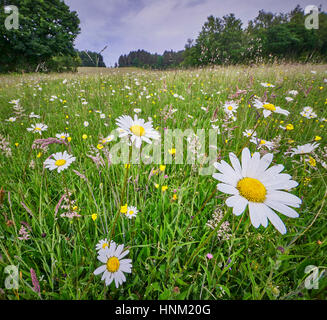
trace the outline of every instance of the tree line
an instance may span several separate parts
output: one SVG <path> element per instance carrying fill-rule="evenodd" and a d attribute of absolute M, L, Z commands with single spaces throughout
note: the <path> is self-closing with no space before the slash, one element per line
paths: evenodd
<path fill-rule="evenodd" d="M 299 5 L 290 12 L 275 14 L 261 10 L 255 18 L 249 22 L 245 29 L 241 20 L 233 14 L 226 15 L 221 18 L 212 15 L 208 17 L 196 39 L 188 39 L 184 49 L 178 52 L 170 51 L 165 51 L 163 55 L 152 54 L 143 50 L 132 51 L 127 55 L 120 55 L 118 62 L 119 67 L 131 66 L 162 69 L 172 67 L 194 67 L 210 65 L 245 64 L 281 61 L 296 62 L 327 62 L 327 14 L 319 9 L 319 29 L 306 29 L 305 24 L 306 17 L 303 10 Z"/>

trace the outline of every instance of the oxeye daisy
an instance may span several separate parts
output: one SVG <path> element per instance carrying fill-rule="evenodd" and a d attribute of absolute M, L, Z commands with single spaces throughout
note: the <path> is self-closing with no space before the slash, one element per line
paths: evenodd
<path fill-rule="evenodd" d="M 261 86 L 266 87 L 274 87 L 276 86 L 270 83 L 261 83 Z"/>
<path fill-rule="evenodd" d="M 131 273 L 132 266 L 131 262 L 133 261 L 130 259 L 122 259 L 129 253 L 129 249 L 124 251 L 123 252 L 124 246 L 123 244 L 117 246 L 116 243 L 111 243 L 109 247 L 105 247 L 104 249 L 99 251 L 98 260 L 104 264 L 96 269 L 94 272 L 94 276 L 103 273 L 101 280 L 105 281 L 106 286 L 110 285 L 113 280 L 117 289 L 122 283 L 126 281 L 124 273 Z"/>
<path fill-rule="evenodd" d="M 109 142 L 114 140 L 114 135 L 110 135 L 105 138 L 101 140 L 102 144 L 105 144 Z"/>
<path fill-rule="evenodd" d="M 68 138 L 69 136 L 69 134 L 67 133 L 59 133 L 61 134 L 56 134 L 56 137 L 59 139 L 64 140 Z"/>
<path fill-rule="evenodd" d="M 38 123 L 34 125 L 32 123 L 31 128 L 27 128 L 27 132 L 28 131 L 35 133 L 39 133 L 41 136 L 42 132 L 42 131 L 46 131 L 48 127 L 47 125 L 40 123 Z"/>
<path fill-rule="evenodd" d="M 265 118 L 271 115 L 273 112 L 276 113 L 282 114 L 287 116 L 289 115 L 289 111 L 286 110 L 272 104 L 267 102 L 265 103 L 261 102 L 259 99 L 255 99 L 253 105 L 258 109 L 264 109 L 263 112 L 263 114 Z"/>
<path fill-rule="evenodd" d="M 119 137 L 124 137 L 129 136 L 132 144 L 135 143 L 136 148 L 140 148 L 143 140 L 144 141 L 150 144 L 152 143 L 151 139 L 159 140 L 160 136 L 159 132 L 154 129 L 151 121 L 146 122 L 142 119 L 138 119 L 137 115 L 135 115 L 134 120 L 129 116 L 121 116 L 115 121 L 119 128 L 118 129 L 120 133 Z"/>
<path fill-rule="evenodd" d="M 233 214 L 238 215 L 242 214 L 248 205 L 250 218 L 252 224 L 256 229 L 261 225 L 267 227 L 269 219 L 276 229 L 282 234 L 286 234 L 286 228 L 283 222 L 275 211 L 279 212 L 289 217 L 295 218 L 299 216 L 297 212 L 290 207 L 298 208 L 301 204 L 301 199 L 294 195 L 280 190 L 288 190 L 297 186 L 297 182 L 292 180 L 290 175 L 280 173 L 284 169 L 284 165 L 276 165 L 268 168 L 272 161 L 273 155 L 268 153 L 261 158 L 259 153 L 255 152 L 252 157 L 248 148 L 242 150 L 242 165 L 234 153 L 229 153 L 229 158 L 232 166 L 224 161 L 214 163 L 215 168 L 221 173 L 214 173 L 212 177 L 222 182 L 217 185 L 217 189 L 224 193 L 233 195 L 226 200 L 226 205 L 233 208 Z"/>
<path fill-rule="evenodd" d="M 243 133 L 243 136 L 247 137 L 251 137 L 255 138 L 256 136 L 256 132 L 254 130 L 250 129 L 246 129 Z"/>
<path fill-rule="evenodd" d="M 312 153 L 319 145 L 319 143 L 315 143 L 317 142 L 313 143 L 308 143 L 304 145 L 300 145 L 296 147 L 291 149 L 291 152 L 287 152 L 284 154 L 291 154 L 292 158 L 295 155 L 302 155 Z"/>
<path fill-rule="evenodd" d="M 15 122 L 16 121 L 16 117 L 11 117 L 7 119 L 4 120 L 10 122 Z"/>
<path fill-rule="evenodd" d="M 134 206 L 129 206 L 127 209 L 127 210 L 126 214 L 125 214 L 127 218 L 132 219 L 134 216 L 135 218 L 138 212 L 137 208 Z"/>
<path fill-rule="evenodd" d="M 109 245 L 114 243 L 114 241 L 111 241 L 109 244 L 109 240 L 108 242 L 107 238 L 104 239 L 99 241 L 96 245 L 96 249 L 97 251 L 104 250 L 104 249 L 109 247 L 111 246 Z"/>
<path fill-rule="evenodd" d="M 223 107 L 225 112 L 226 113 L 230 115 L 237 111 L 238 106 L 235 102 L 231 101 L 227 102 L 226 102 Z"/>
<path fill-rule="evenodd" d="M 51 156 L 54 158 L 48 158 L 44 163 L 45 168 L 47 168 L 52 171 L 53 170 L 57 169 L 58 172 L 60 172 L 69 167 L 71 164 L 73 162 L 77 159 L 65 151 L 63 153 L 61 152 L 56 153 Z"/>

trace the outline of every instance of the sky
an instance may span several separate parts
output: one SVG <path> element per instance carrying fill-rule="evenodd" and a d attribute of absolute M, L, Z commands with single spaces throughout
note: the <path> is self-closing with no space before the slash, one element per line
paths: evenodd
<path fill-rule="evenodd" d="M 75 47 L 80 50 L 87 50 L 99 52 L 107 45 L 107 49 L 102 54 L 107 67 L 114 66 L 121 54 L 126 54 L 134 50 L 143 49 L 149 52 L 162 54 L 166 50 L 172 50 L 176 51 L 183 50 L 188 38 L 196 39 L 209 15 L 220 17 L 233 12 L 246 26 L 248 21 L 256 17 L 260 9 L 275 13 L 281 12 L 285 13 L 295 8 L 298 3 L 303 8 L 308 5 L 322 5 L 322 9 L 326 12 L 326 0 L 93 0 L 64 0 L 71 10 L 77 12 L 81 22 L 81 32 L 75 40 Z"/>

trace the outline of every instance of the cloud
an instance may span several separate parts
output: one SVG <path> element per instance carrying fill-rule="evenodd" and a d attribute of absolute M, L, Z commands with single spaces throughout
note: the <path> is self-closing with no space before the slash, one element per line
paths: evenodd
<path fill-rule="evenodd" d="M 72 10 L 77 11 L 81 21 L 81 33 L 75 41 L 75 46 L 81 50 L 90 50 L 98 52 L 107 44 L 109 48 L 102 53 L 107 66 L 113 65 L 121 54 L 127 54 L 130 50 L 144 49 L 151 52 L 163 53 L 164 49 L 182 50 L 188 38 L 196 38 L 208 16 L 213 15 L 219 17 L 231 13 L 235 13 L 236 17 L 241 18 L 244 24 L 258 15 L 259 10 L 271 11 L 275 13 L 288 12 L 298 4 L 304 7 L 308 4 L 307 0 L 267 0 L 263 2 L 259 0 L 249 0 L 245 1 L 239 0 L 220 1 L 215 0 L 99 0 L 91 2 L 87 0 L 65 0 Z"/>

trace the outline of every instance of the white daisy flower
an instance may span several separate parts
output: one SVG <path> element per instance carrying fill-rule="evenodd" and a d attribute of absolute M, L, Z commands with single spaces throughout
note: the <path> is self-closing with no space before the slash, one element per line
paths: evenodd
<path fill-rule="evenodd" d="M 126 214 L 125 214 L 127 218 L 132 219 L 134 216 L 135 218 L 138 212 L 137 208 L 134 206 L 129 206 L 127 209 L 127 210 Z"/>
<path fill-rule="evenodd" d="M 294 99 L 290 97 L 285 97 L 286 101 L 289 102 L 293 101 Z"/>
<path fill-rule="evenodd" d="M 288 93 L 291 95 L 296 96 L 298 93 L 298 91 L 296 90 L 290 90 Z"/>
<path fill-rule="evenodd" d="M 110 285 L 113 280 L 117 289 L 122 283 L 126 281 L 124 273 L 131 273 L 132 265 L 131 266 L 132 259 L 121 259 L 129 253 L 129 249 L 124 251 L 123 252 L 124 246 L 123 244 L 117 246 L 116 243 L 111 243 L 109 247 L 99 251 L 98 260 L 105 264 L 101 266 L 94 271 L 94 275 L 98 275 L 103 273 L 101 280 L 105 281 L 106 286 Z"/>
<path fill-rule="evenodd" d="M 114 140 L 114 135 L 110 135 L 106 137 L 107 138 L 102 139 L 102 144 L 105 144 L 109 142 Z"/>
<path fill-rule="evenodd" d="M 136 114 L 140 113 L 142 110 L 138 108 L 135 108 L 134 111 Z"/>
<path fill-rule="evenodd" d="M 289 111 L 286 110 L 274 105 L 270 103 L 263 103 L 260 101 L 261 100 L 255 99 L 253 105 L 258 109 L 264 109 L 263 112 L 263 114 L 265 118 L 271 115 L 273 112 L 281 114 L 288 116 L 289 115 Z"/>
<path fill-rule="evenodd" d="M 46 131 L 48 127 L 47 125 L 40 123 L 38 123 L 34 125 L 32 123 L 31 128 L 27 128 L 27 132 L 28 131 L 35 133 L 39 133 L 41 136 L 42 132 L 42 131 Z"/>
<path fill-rule="evenodd" d="M 88 127 L 89 126 L 89 122 L 88 121 L 84 121 L 83 125 L 85 126 L 83 127 Z"/>
<path fill-rule="evenodd" d="M 293 151 L 289 152 L 284 153 L 286 154 L 291 154 L 292 158 L 295 155 L 300 155 L 309 154 L 313 152 L 319 145 L 319 143 L 315 143 L 317 142 L 313 143 L 308 143 L 304 145 L 298 146 L 294 148 L 290 149 Z"/>
<path fill-rule="evenodd" d="M 61 152 L 56 153 L 52 155 L 53 159 L 49 158 L 46 160 L 45 160 L 44 164 L 45 168 L 46 168 L 52 171 L 53 170 L 57 169 L 58 173 L 64 170 L 70 166 L 72 162 L 73 162 L 77 159 L 65 151 L 63 153 Z"/>
<path fill-rule="evenodd" d="M 151 139 L 158 140 L 160 136 L 159 132 L 153 129 L 152 121 L 147 122 L 143 119 L 138 119 L 137 115 L 135 115 L 134 120 L 129 116 L 123 116 L 119 117 L 116 121 L 120 133 L 119 137 L 129 136 L 132 144 L 135 143 L 136 148 L 140 148 L 143 140 L 144 141 L 150 144 L 152 143 Z"/>
<path fill-rule="evenodd" d="M 5 119 L 5 121 L 11 122 L 15 122 L 17 118 L 15 117 L 10 117 L 9 119 Z"/>
<path fill-rule="evenodd" d="M 257 133 L 255 133 L 257 132 L 251 129 L 247 129 L 243 132 L 243 136 L 247 137 L 251 137 L 255 138 Z"/>
<path fill-rule="evenodd" d="M 276 165 L 268 168 L 272 161 L 273 155 L 269 153 L 260 158 L 260 154 L 256 151 L 251 158 L 249 148 L 244 148 L 242 152 L 242 165 L 234 153 L 230 153 L 229 156 L 232 166 L 224 161 L 214 163 L 215 168 L 221 173 L 214 173 L 213 178 L 222 182 L 217 185 L 217 189 L 222 192 L 233 195 L 226 200 L 226 205 L 233 208 L 233 214 L 238 215 L 242 214 L 248 205 L 249 209 L 250 219 L 253 226 L 257 228 L 261 225 L 267 227 L 268 223 L 268 219 L 280 233 L 285 234 L 286 228 L 283 222 L 273 210 L 281 213 L 289 217 L 295 218 L 299 216 L 297 212 L 289 207 L 299 208 L 301 204 L 301 199 L 294 195 L 280 190 L 288 190 L 296 187 L 298 183 L 292 180 L 290 175 L 280 173 L 284 169 L 284 165 Z"/>
<path fill-rule="evenodd" d="M 232 101 L 228 101 L 230 102 L 225 102 L 224 106 L 223 106 L 225 113 L 230 114 L 230 115 L 234 113 L 234 111 L 235 113 L 238 107 L 238 104 Z"/>
<path fill-rule="evenodd" d="M 110 241 L 110 245 L 109 243 L 109 240 L 108 242 L 107 238 L 104 239 L 99 241 L 96 245 L 96 249 L 97 251 L 104 250 L 106 248 L 110 247 L 111 244 L 115 243 L 113 242 L 115 241 Z"/>
<path fill-rule="evenodd" d="M 36 115 L 34 112 L 30 112 L 32 113 L 29 115 L 29 118 L 40 118 L 40 115 Z"/>
<path fill-rule="evenodd" d="M 275 147 L 274 146 L 273 142 L 262 139 L 256 137 L 252 137 L 249 141 L 257 145 L 257 148 L 260 149 L 264 146 L 269 150 L 271 150 Z"/>
<path fill-rule="evenodd" d="M 61 134 L 56 134 L 56 137 L 59 139 L 64 140 L 68 138 L 69 136 L 69 134 L 67 133 L 59 133 Z"/>
<path fill-rule="evenodd" d="M 274 87 L 276 86 L 270 83 L 261 83 L 261 86 L 266 87 Z"/>

